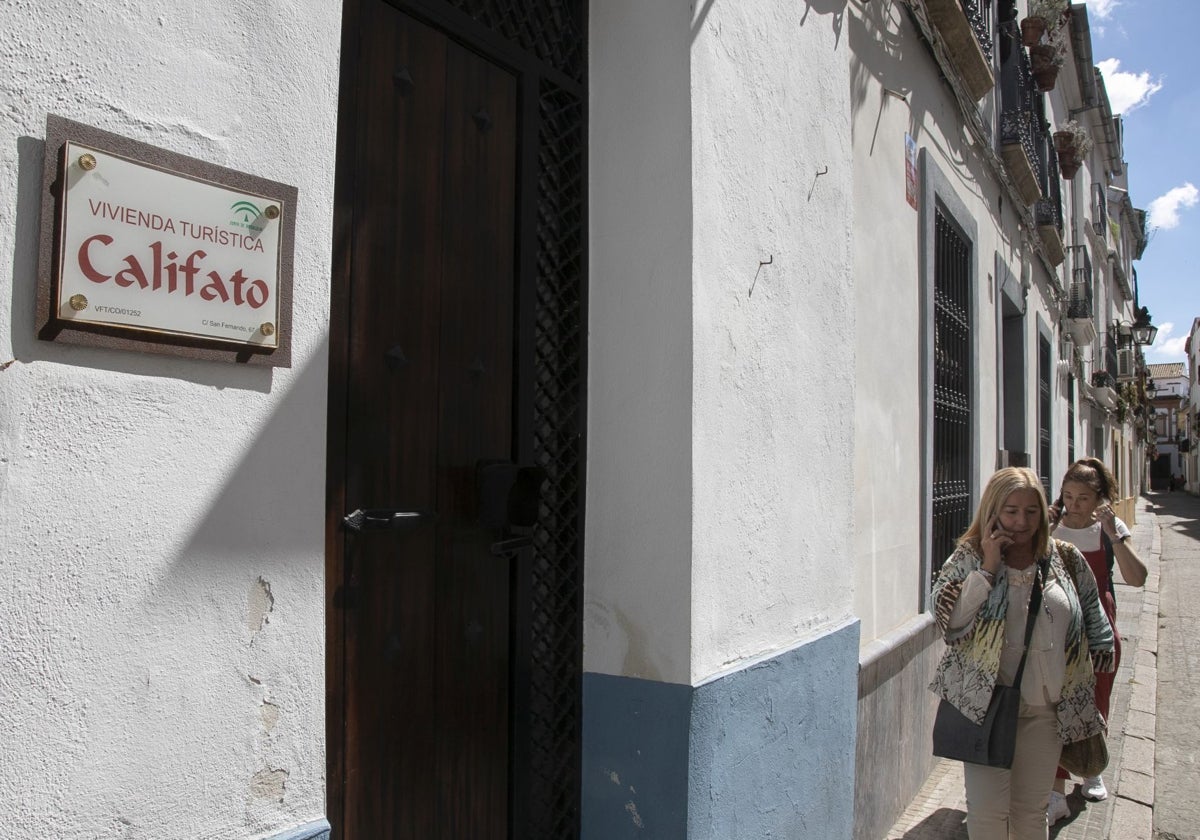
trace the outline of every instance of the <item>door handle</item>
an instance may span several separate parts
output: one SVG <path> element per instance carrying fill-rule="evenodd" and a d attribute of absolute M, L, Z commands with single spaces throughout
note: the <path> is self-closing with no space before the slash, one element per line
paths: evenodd
<path fill-rule="evenodd" d="M 433 513 L 418 511 L 408 511 L 392 509 L 358 509 L 343 518 L 346 529 L 357 533 L 369 530 L 407 530 L 431 521 L 435 518 Z"/>

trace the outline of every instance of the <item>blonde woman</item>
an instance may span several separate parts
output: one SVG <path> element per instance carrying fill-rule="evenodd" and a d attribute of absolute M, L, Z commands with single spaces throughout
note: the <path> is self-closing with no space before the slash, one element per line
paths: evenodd
<path fill-rule="evenodd" d="M 940 571 L 933 590 L 935 616 L 948 644 L 930 688 L 976 723 L 982 722 L 996 684 L 1012 685 L 1022 655 L 1030 598 L 1035 581 L 1040 581 L 1042 593 L 1020 689 L 1021 699 L 1015 755 L 1011 770 L 964 763 L 968 832 L 971 840 L 1045 840 L 1048 835 L 1046 806 L 1063 744 L 1087 738 L 1104 728 L 1094 704 L 1094 671 L 1112 671 L 1113 634 L 1087 562 L 1072 545 L 1051 539 L 1048 509 L 1038 476 L 1026 468 L 1005 468 L 992 475 L 971 524 Z"/>

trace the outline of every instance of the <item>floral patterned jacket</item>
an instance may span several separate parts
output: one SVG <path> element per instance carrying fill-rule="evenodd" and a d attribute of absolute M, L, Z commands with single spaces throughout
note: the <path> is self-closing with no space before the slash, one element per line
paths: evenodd
<path fill-rule="evenodd" d="M 970 545 L 960 545 L 944 564 L 933 587 L 935 617 L 948 645 L 929 688 L 977 723 L 983 720 L 997 680 L 1008 604 L 1006 575 L 1001 572 L 973 622 L 961 630 L 950 631 L 949 618 L 968 574 L 982 565 L 982 558 Z M 1105 724 L 1094 703 L 1094 673 L 1115 670 L 1113 630 L 1099 603 L 1097 584 L 1082 554 L 1070 543 L 1052 539 L 1049 554 L 1049 577 L 1059 581 L 1072 608 L 1067 632 L 1065 679 L 1057 709 L 1058 733 L 1063 743 L 1072 743 L 1102 731 Z"/>

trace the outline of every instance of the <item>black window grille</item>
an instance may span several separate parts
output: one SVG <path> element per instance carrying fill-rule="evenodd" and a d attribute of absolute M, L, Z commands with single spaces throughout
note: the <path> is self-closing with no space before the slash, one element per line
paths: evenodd
<path fill-rule="evenodd" d="M 933 554 L 931 567 L 935 575 L 970 522 L 970 461 L 972 444 L 971 381 L 972 322 L 970 316 L 970 272 L 971 246 L 939 209 L 935 211 L 933 396 L 932 528 L 930 546 Z"/>
<path fill-rule="evenodd" d="M 1105 186 L 1101 183 L 1093 183 L 1091 187 L 1092 193 L 1092 223 L 1094 232 L 1101 237 L 1107 236 L 1108 219 L 1106 193 Z"/>
<path fill-rule="evenodd" d="M 1115 379 L 1118 372 L 1118 362 L 1119 336 L 1115 330 L 1107 330 L 1104 334 L 1105 338 L 1104 343 L 1104 360 L 1105 370 L 1109 375 L 1109 377 Z"/>
<path fill-rule="evenodd" d="M 1051 409 L 1052 405 L 1051 392 L 1053 363 L 1050 340 L 1041 335 L 1038 344 L 1038 387 L 1039 391 L 1038 412 L 1038 430 L 1039 444 L 1038 475 L 1047 498 L 1054 498 L 1050 495 L 1051 489 Z"/>
<path fill-rule="evenodd" d="M 1069 375 L 1067 382 L 1068 416 L 1068 463 L 1072 464 L 1076 461 L 1075 446 L 1075 425 L 1076 421 L 1075 404 L 1075 376 Z"/>
<path fill-rule="evenodd" d="M 1073 268 L 1072 279 L 1069 291 L 1068 318 L 1094 319 L 1094 288 L 1093 275 L 1088 248 L 1082 244 L 1070 247 L 1073 257 Z"/>

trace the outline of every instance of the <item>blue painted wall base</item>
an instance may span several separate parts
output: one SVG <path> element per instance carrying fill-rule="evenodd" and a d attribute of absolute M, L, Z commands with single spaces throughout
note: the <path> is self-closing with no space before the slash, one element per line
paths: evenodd
<path fill-rule="evenodd" d="M 584 675 L 582 840 L 727 840 L 731 838 L 822 838 L 826 840 L 849 840 L 853 830 L 854 776 L 859 623 L 853 620 L 798 647 L 696 687 L 597 674 Z"/>
<path fill-rule="evenodd" d="M 280 833 L 269 836 L 263 840 L 329 840 L 331 829 L 330 823 L 325 818 L 286 830 Z"/>

